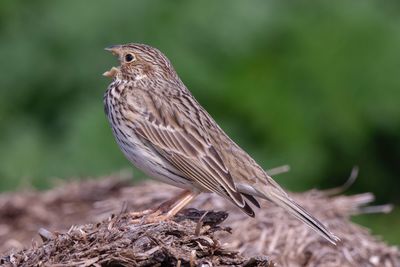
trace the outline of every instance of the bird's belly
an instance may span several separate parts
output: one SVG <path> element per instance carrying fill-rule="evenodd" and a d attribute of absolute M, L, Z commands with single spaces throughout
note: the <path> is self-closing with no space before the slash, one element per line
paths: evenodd
<path fill-rule="evenodd" d="M 114 135 L 122 151 L 129 161 L 136 167 L 141 170 L 146 174 L 153 178 L 165 183 L 178 187 L 188 189 L 193 187 L 192 183 L 188 180 L 180 175 L 180 172 L 164 160 L 155 152 L 150 148 L 145 145 L 135 134 L 129 132 L 129 135 L 123 136 L 119 134 L 113 129 Z"/>

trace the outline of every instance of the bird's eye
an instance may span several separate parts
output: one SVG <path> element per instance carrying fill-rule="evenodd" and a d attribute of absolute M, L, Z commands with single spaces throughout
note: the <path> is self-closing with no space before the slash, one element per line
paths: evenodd
<path fill-rule="evenodd" d="M 129 53 L 125 55 L 125 60 L 126 62 L 130 62 L 134 60 L 135 59 L 134 55 L 133 55 Z"/>

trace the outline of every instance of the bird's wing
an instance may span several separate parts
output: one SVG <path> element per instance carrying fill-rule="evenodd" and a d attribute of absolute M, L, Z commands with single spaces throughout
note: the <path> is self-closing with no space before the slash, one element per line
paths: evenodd
<path fill-rule="evenodd" d="M 207 138 L 206 131 L 202 126 L 200 121 L 190 120 L 187 115 L 183 110 L 178 113 L 178 109 L 174 105 L 173 100 L 169 103 L 164 103 L 154 95 L 146 94 L 145 104 L 146 110 L 142 109 L 140 113 L 130 112 L 126 115 L 134 128 L 136 133 L 146 140 L 164 159 L 180 171 L 190 180 L 198 184 L 209 191 L 217 193 L 231 200 L 249 215 L 254 217 L 254 212 L 243 198 L 242 194 L 238 191 L 230 173 L 217 151 Z"/>

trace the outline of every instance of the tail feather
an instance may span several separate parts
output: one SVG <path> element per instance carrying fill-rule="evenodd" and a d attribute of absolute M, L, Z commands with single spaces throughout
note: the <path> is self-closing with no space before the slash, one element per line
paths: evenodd
<path fill-rule="evenodd" d="M 332 233 L 318 220 L 309 213 L 302 207 L 293 200 L 281 189 L 270 186 L 267 190 L 263 190 L 262 194 L 269 200 L 273 202 L 277 205 L 284 209 L 307 225 L 312 229 L 322 236 L 331 243 L 335 245 L 341 240 Z"/>

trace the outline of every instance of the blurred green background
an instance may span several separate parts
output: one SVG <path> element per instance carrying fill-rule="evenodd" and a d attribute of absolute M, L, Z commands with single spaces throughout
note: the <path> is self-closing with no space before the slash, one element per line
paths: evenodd
<path fill-rule="evenodd" d="M 267 169 L 289 163 L 292 172 L 275 177 L 278 181 L 292 191 L 334 187 L 343 184 L 354 165 L 360 166 L 360 176 L 348 193 L 371 192 L 377 194 L 378 202 L 400 204 L 400 5 L 398 1 L 207 1 L 9 1 L 0 1 L 0 191 L 14 190 L 32 184 L 40 188 L 50 187 L 55 177 L 92 177 L 132 168 L 115 143 L 103 112 L 102 96 L 110 80 L 100 75 L 118 62 L 103 48 L 109 45 L 130 42 L 146 43 L 158 48 L 168 56 L 182 79 L 195 96 L 229 134 Z M 400 244 L 400 214 L 396 209 L 391 215 L 369 215 L 355 218 L 393 244 Z M 135 171 L 137 179 L 144 176 Z"/>

